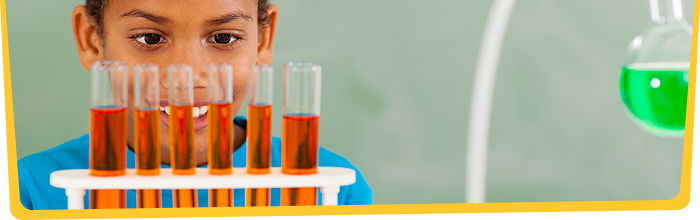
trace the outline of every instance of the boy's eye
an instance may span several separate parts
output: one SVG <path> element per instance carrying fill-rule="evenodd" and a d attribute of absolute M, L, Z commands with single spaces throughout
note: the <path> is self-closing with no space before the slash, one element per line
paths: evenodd
<path fill-rule="evenodd" d="M 210 41 L 219 44 L 228 44 L 232 42 L 238 38 L 234 35 L 230 34 L 225 34 L 221 33 L 223 34 L 217 34 L 211 37 L 210 36 Z"/>
<path fill-rule="evenodd" d="M 143 34 L 135 37 L 137 41 L 142 42 L 140 43 L 151 45 L 161 43 L 159 42 L 163 41 L 163 37 L 157 34 Z"/>

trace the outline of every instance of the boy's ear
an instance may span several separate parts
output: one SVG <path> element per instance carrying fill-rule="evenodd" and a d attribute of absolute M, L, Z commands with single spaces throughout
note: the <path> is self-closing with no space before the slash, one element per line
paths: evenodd
<path fill-rule="evenodd" d="M 89 71 L 92 63 L 96 61 L 102 60 L 102 49 L 99 38 L 94 25 L 92 23 L 86 13 L 86 7 L 83 5 L 77 5 L 72 12 L 72 24 L 74 36 L 76 42 L 76 46 L 81 64 L 83 68 Z"/>
<path fill-rule="evenodd" d="M 270 24 L 265 29 L 260 29 L 259 34 L 258 56 L 257 59 L 256 64 L 271 64 L 273 56 L 273 51 L 275 32 L 278 10 L 277 6 L 273 4 L 270 4 L 267 9 L 268 14 L 270 19 Z"/>

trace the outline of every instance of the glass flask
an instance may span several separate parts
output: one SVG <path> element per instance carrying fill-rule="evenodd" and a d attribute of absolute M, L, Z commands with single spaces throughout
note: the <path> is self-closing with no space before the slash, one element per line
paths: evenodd
<path fill-rule="evenodd" d="M 654 135 L 665 137 L 682 137 L 684 133 L 689 77 L 692 35 L 692 26 L 687 22 L 682 10 L 683 0 L 649 0 L 650 11 L 653 24 L 642 34 L 635 37 L 630 44 L 626 60 L 620 72 L 620 94 L 628 115 L 640 128 Z"/>

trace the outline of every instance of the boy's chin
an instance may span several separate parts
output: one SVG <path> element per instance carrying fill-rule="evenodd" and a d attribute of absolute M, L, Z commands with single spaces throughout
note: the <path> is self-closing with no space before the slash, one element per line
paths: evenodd
<path fill-rule="evenodd" d="M 196 147 L 195 149 L 195 153 L 196 155 L 205 154 L 207 153 L 207 148 L 206 146 L 204 147 Z"/>

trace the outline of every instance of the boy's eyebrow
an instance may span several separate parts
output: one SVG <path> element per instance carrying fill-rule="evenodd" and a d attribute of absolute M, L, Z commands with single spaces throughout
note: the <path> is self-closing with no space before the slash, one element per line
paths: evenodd
<path fill-rule="evenodd" d="M 254 20 L 252 18 L 252 17 L 240 11 L 234 11 L 234 12 L 224 15 L 216 19 L 210 20 L 206 22 L 210 25 L 219 25 L 227 23 L 236 20 L 242 19 L 250 21 Z"/>
<path fill-rule="evenodd" d="M 130 11 L 119 16 L 119 18 L 128 17 L 141 17 L 149 20 L 156 23 L 167 23 L 171 20 L 170 19 L 160 16 L 155 15 L 138 9 L 135 9 Z"/>

